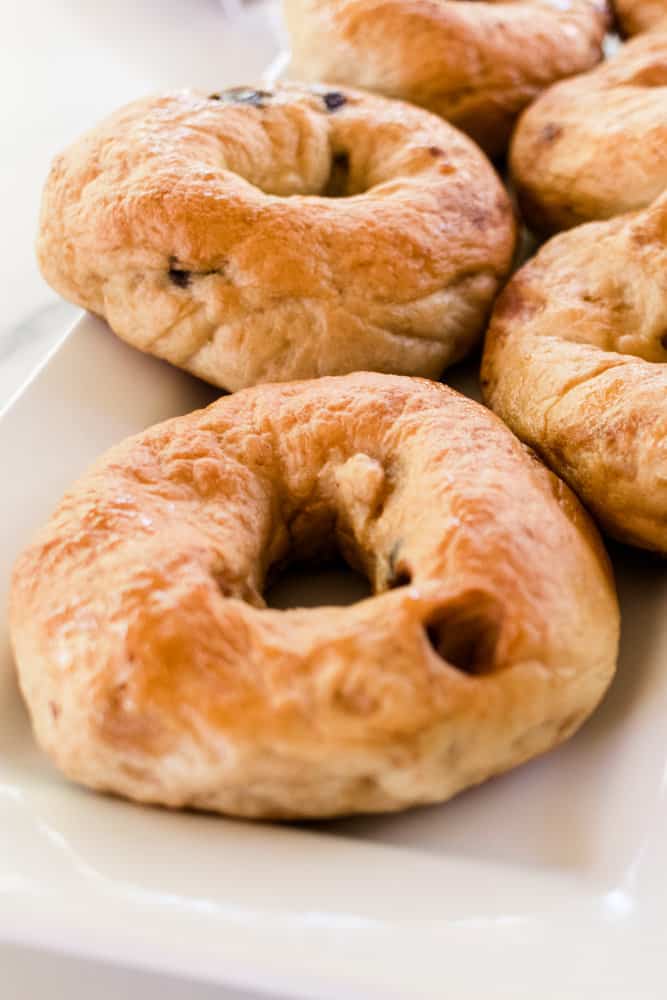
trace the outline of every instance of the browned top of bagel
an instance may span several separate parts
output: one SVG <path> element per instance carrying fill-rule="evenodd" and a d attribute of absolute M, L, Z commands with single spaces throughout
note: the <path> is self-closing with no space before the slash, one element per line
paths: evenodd
<path fill-rule="evenodd" d="M 185 91 L 147 98 L 119 110 L 55 160 L 44 193 L 38 252 L 44 277 L 63 295 L 103 316 L 121 337 L 231 391 L 260 382 L 372 369 L 437 377 L 445 365 L 460 358 L 482 334 L 494 296 L 512 261 L 516 226 L 507 194 L 487 159 L 464 135 L 421 109 L 352 91 L 287 84 L 271 92 L 238 88 L 212 96 Z"/>
<path fill-rule="evenodd" d="M 471 135 L 492 156 L 505 150 L 516 115 L 553 81 L 586 70 L 600 60 L 608 16 L 605 4 L 580 0 L 511 0 L 507 2 L 467 2 L 459 0 L 282 0 L 292 45 L 292 72 L 303 79 L 322 79 L 363 87 L 390 97 L 402 98 L 432 110 Z"/>
<path fill-rule="evenodd" d="M 363 373 L 302 383 L 257 387 L 220 400 L 208 409 L 158 425 L 112 449 L 73 487 L 16 565 L 11 600 L 11 629 L 21 685 L 40 742 L 70 778 L 139 799 L 254 816 L 311 816 L 390 809 L 439 800 L 550 747 L 573 731 L 598 702 L 614 671 L 618 624 L 613 582 L 596 531 L 573 495 L 487 410 L 438 383 Z M 265 607 L 262 593 L 269 570 L 287 560 L 320 557 L 334 545 L 369 576 L 375 596 L 351 606 L 276 611 Z"/>
<path fill-rule="evenodd" d="M 597 219 L 602 219 L 647 206 L 667 187 L 667 114 L 667 33 L 643 36 L 625 44 L 615 56 L 587 74 L 554 85 L 523 114 L 512 140 L 511 168 L 522 211 L 529 225 L 537 231 L 550 232 Z"/>
<path fill-rule="evenodd" d="M 511 281 L 498 301 L 487 337 L 483 365 L 483 382 L 487 401 L 520 437 L 538 451 L 559 475 L 564 477 L 609 531 L 621 539 L 667 554 L 667 194 L 644 211 L 601 223 L 591 223 L 553 238 Z"/>
<path fill-rule="evenodd" d="M 667 0 L 614 0 L 614 7 L 620 29 L 624 35 L 629 36 L 653 30 L 663 30 L 667 25 Z"/>

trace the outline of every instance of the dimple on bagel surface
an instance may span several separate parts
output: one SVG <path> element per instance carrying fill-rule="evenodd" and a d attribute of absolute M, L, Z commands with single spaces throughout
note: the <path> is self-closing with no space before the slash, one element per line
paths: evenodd
<path fill-rule="evenodd" d="M 568 482 L 609 532 L 624 541 L 667 554 L 667 195 L 663 195 L 647 210 L 599 223 L 590 223 L 554 237 L 509 283 L 495 308 L 485 346 L 481 379 L 486 400 L 519 437 L 536 449 L 552 468 Z"/>
<path fill-rule="evenodd" d="M 667 186 L 667 32 L 639 37 L 623 46 L 615 56 L 589 73 L 553 86 L 524 113 L 513 136 L 510 159 L 512 177 L 523 215 L 530 226 L 538 232 L 550 232 L 648 207 Z"/>
<path fill-rule="evenodd" d="M 43 196 L 38 252 L 43 275 L 62 295 L 104 317 L 121 338 L 232 392 L 249 385 L 367 369 L 433 377 L 468 351 L 481 336 L 495 295 L 511 265 L 517 229 L 509 199 L 495 171 L 474 144 L 446 123 L 420 109 L 353 91 L 285 84 L 270 92 L 237 88 L 214 95 L 180 92 L 143 99 L 118 111 L 55 159 Z"/>
<path fill-rule="evenodd" d="M 550 748 L 573 732 L 597 704 L 614 674 L 619 613 L 609 568 L 595 529 L 573 494 L 527 451 L 492 413 L 448 388 L 421 380 L 365 373 L 301 383 L 261 386 L 224 398 L 205 410 L 153 427 L 109 451 L 70 491 L 15 566 L 10 607 L 11 634 L 21 686 L 39 742 L 70 779 L 142 801 L 209 809 L 250 817 L 302 817 L 391 810 L 441 800 Z M 322 557 L 334 546 L 369 577 L 375 595 L 354 605 L 280 611 L 266 607 L 262 595 L 268 573 L 287 561 Z"/>
<path fill-rule="evenodd" d="M 432 110 L 472 136 L 492 156 L 503 153 L 517 115 L 550 83 L 588 69 L 600 60 L 608 17 L 606 4 L 576 0 L 561 3 L 536 0 L 501 2 L 467 2 L 458 0 L 282 0 L 292 48 L 291 73 L 304 79 L 322 79 L 362 87 L 389 97 L 397 97 Z"/>

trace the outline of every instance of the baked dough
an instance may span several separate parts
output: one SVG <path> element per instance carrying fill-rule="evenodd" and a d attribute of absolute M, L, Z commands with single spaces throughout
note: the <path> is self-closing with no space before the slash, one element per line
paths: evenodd
<path fill-rule="evenodd" d="M 622 33 L 626 36 L 630 36 L 657 29 L 664 30 L 667 26 L 667 0 L 614 0 L 614 4 L 617 20 Z"/>
<path fill-rule="evenodd" d="M 592 223 L 553 238 L 510 282 L 497 304 L 486 341 L 482 375 L 485 398 L 506 423 L 570 484 L 610 534 L 624 541 L 667 554 L 667 195 L 663 195 L 648 210 L 602 223 Z"/>
<path fill-rule="evenodd" d="M 288 84 L 270 92 L 238 88 L 208 97 L 187 91 L 143 99 L 117 112 L 55 160 L 44 194 L 38 253 L 43 275 L 65 297 L 105 317 L 119 337 L 230 391 L 258 383 L 369 369 L 438 377 L 446 366 L 460 359 L 481 337 L 495 295 L 512 262 L 516 226 L 509 199 L 492 167 L 469 139 L 426 111 L 355 92 Z"/>
<path fill-rule="evenodd" d="M 142 801 L 207 809 L 251 817 L 311 817 L 390 810 L 441 800 L 556 745 L 577 729 L 599 701 L 615 670 L 619 615 L 607 560 L 594 527 L 570 491 L 538 462 L 488 410 L 442 385 L 419 380 L 363 373 L 302 383 L 256 387 L 221 399 L 205 410 L 158 425 L 112 449 L 73 487 L 15 567 L 11 598 L 11 632 L 21 686 L 39 742 L 65 774 L 77 782 Z M 324 558 L 335 545 L 371 580 L 376 595 L 351 606 L 279 611 L 265 608 L 262 595 L 267 574 L 290 559 Z"/>
<path fill-rule="evenodd" d="M 625 44 L 615 56 L 591 72 L 553 86 L 523 114 L 514 135 L 511 150 L 511 170 L 521 209 L 528 224 L 537 232 L 552 232 L 585 222 L 606 218 L 648 206 L 667 186 L 667 34 L 646 35 Z"/>
<path fill-rule="evenodd" d="M 404 99 L 437 113 L 468 133 L 493 157 L 504 152 L 517 114 L 554 81 L 588 69 L 600 60 L 608 16 L 605 4 L 580 0 L 511 0 L 507 2 L 467 2 L 459 0 L 282 0 L 292 48 L 291 74 L 302 79 L 320 79 L 362 87 L 386 96 Z"/>

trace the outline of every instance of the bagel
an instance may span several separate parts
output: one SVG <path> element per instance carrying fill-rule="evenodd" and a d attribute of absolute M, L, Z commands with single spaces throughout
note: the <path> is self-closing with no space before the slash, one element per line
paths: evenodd
<path fill-rule="evenodd" d="M 555 85 L 538 99 L 521 117 L 512 141 L 510 160 L 512 177 L 524 218 L 533 230 L 546 233 L 648 207 L 667 186 L 667 114 L 667 34 L 646 35 L 625 44 L 615 56 L 587 74 Z"/>
<path fill-rule="evenodd" d="M 519 437 L 535 449 L 552 468 L 569 483 L 610 534 L 626 542 L 667 554 L 667 336 L 664 329 L 667 306 L 667 194 L 646 210 L 602 223 L 591 223 L 553 238 L 511 281 L 498 302 L 487 337 L 481 375 L 485 399 Z"/>
<path fill-rule="evenodd" d="M 434 116 L 404 104 L 354 92 L 289 84 L 270 92 L 239 88 L 209 97 L 187 91 L 144 99 L 123 108 L 55 160 L 44 195 L 37 255 L 45 278 L 67 298 L 105 317 L 113 330 L 127 342 L 231 391 L 258 383 L 373 369 L 435 377 L 469 350 L 482 334 L 495 295 L 511 265 L 517 230 L 510 201 L 495 171 L 471 141 Z"/>
<path fill-rule="evenodd" d="M 615 13 L 621 31 L 624 36 L 631 36 L 658 28 L 662 31 L 667 25 L 667 0 L 614 0 Z"/>
<path fill-rule="evenodd" d="M 402 377 L 361 373 L 307 382 L 262 386 L 222 398 L 207 409 L 155 426 L 109 451 L 70 492 L 15 567 L 10 604 L 11 634 L 21 686 L 39 742 L 71 780 L 138 800 L 257 817 L 312 817 L 391 810 L 438 801 L 548 749 L 574 732 L 599 701 L 614 673 L 619 615 L 609 567 L 594 527 L 570 491 L 538 462 L 486 408 L 439 384 Z M 266 607 L 261 595 L 272 566 L 327 556 L 335 546 L 370 579 L 375 595 L 354 605 L 278 611 Z"/>
<path fill-rule="evenodd" d="M 389 97 L 400 98 L 435 112 L 472 136 L 491 157 L 504 153 L 517 115 L 546 87 L 557 80 L 588 69 L 601 59 L 608 16 L 605 4 L 586 0 L 485 2 L 435 0 L 284 0 L 283 7 L 292 49 L 291 73 L 303 79 L 319 79 L 362 87 Z"/>

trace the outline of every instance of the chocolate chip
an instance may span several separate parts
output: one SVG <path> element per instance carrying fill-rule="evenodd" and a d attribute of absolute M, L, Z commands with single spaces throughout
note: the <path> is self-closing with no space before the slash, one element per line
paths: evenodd
<path fill-rule="evenodd" d="M 395 589 L 401 587 L 410 585 L 412 581 L 412 575 L 406 570 L 402 570 L 398 572 L 387 581 L 387 589 Z"/>
<path fill-rule="evenodd" d="M 271 92 L 263 90 L 259 90 L 243 87 L 237 87 L 214 94 L 209 95 L 209 99 L 232 103 L 249 105 L 254 107 L 261 108 L 265 107 L 266 102 L 274 96 Z"/>
<path fill-rule="evenodd" d="M 551 143 L 561 135 L 563 130 L 561 126 L 553 123 L 547 123 L 542 129 L 540 133 L 540 139 L 545 142 Z"/>
<path fill-rule="evenodd" d="M 330 92 L 323 95 L 323 100 L 326 107 L 329 111 L 335 111 L 343 106 L 347 103 L 347 99 L 341 92 Z"/>
<path fill-rule="evenodd" d="M 399 552 L 402 545 L 402 540 L 400 539 L 395 542 L 388 554 L 387 559 L 390 575 L 395 572 Z"/>
<path fill-rule="evenodd" d="M 387 557 L 388 569 L 387 584 L 386 582 L 387 589 L 394 589 L 404 586 L 408 586 L 412 581 L 412 575 L 405 565 L 399 562 L 399 552 L 403 543 L 399 539 L 393 546 Z"/>
<path fill-rule="evenodd" d="M 444 151 L 439 147 L 435 146 L 429 147 L 429 154 L 435 157 L 439 157 L 444 155 Z"/>
<path fill-rule="evenodd" d="M 173 267 L 170 267 L 168 273 L 170 281 L 179 288 L 187 288 L 190 283 L 191 275 L 190 271 Z"/>

